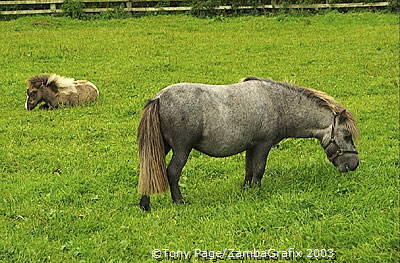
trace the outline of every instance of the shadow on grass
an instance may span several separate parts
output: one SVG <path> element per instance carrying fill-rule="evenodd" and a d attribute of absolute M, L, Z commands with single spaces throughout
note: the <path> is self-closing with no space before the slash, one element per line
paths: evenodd
<path fill-rule="evenodd" d="M 184 175 L 184 183 L 181 187 L 182 192 L 186 200 L 190 203 L 186 206 L 173 205 L 168 192 L 164 195 L 160 195 L 153 198 L 153 202 L 154 206 L 161 206 L 166 205 L 166 207 L 180 210 L 180 207 L 204 206 L 211 207 L 224 207 L 232 205 L 236 206 L 238 202 L 251 203 L 267 200 L 279 199 L 282 195 L 305 196 L 321 193 L 325 195 L 343 195 L 348 194 L 356 190 L 358 176 L 355 172 L 350 176 L 338 173 L 334 167 L 329 167 L 329 163 L 312 163 L 314 164 L 300 165 L 295 168 L 289 167 L 277 169 L 269 167 L 264 176 L 261 187 L 249 188 L 251 187 L 242 188 L 243 178 L 242 174 L 228 176 L 220 171 L 219 172 L 207 171 L 207 173 L 197 170 L 197 177 Z"/>

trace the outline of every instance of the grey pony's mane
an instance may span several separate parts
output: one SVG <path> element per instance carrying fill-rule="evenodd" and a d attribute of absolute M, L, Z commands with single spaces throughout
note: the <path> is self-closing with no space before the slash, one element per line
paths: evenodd
<path fill-rule="evenodd" d="M 247 77 L 243 79 L 242 78 L 241 82 L 252 81 L 256 81 L 267 82 L 275 86 L 285 88 L 304 96 L 314 102 L 319 106 L 327 109 L 331 111 L 335 114 L 338 114 L 344 111 L 345 117 L 344 125 L 346 128 L 352 135 L 356 139 L 360 137 L 360 133 L 357 127 L 354 116 L 351 112 L 347 110 L 338 102 L 332 97 L 325 93 L 324 92 L 312 89 L 299 87 L 288 83 L 281 82 L 277 82 L 272 80 L 255 77 Z"/>

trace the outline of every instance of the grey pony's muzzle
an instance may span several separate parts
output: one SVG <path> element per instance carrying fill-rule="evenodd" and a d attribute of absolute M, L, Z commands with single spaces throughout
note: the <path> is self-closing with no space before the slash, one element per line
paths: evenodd
<path fill-rule="evenodd" d="M 342 161 L 337 163 L 339 164 L 334 163 L 334 164 L 338 169 L 341 172 L 348 172 L 356 170 L 359 165 L 359 158 L 356 156 L 351 157 L 349 156 L 343 156 L 344 160 L 340 160 Z"/>

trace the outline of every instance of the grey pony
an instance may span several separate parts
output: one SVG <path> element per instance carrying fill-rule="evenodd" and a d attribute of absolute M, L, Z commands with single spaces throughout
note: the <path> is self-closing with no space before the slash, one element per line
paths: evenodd
<path fill-rule="evenodd" d="M 150 195 L 156 193 L 165 191 L 169 186 L 174 203 L 185 203 L 178 185 L 182 170 L 193 148 L 212 157 L 226 157 L 246 151 L 246 160 L 244 185 L 260 185 L 265 170 L 267 157 L 271 148 L 285 138 L 317 138 L 326 152 L 328 158 L 341 173 L 355 170 L 359 164 L 358 154 L 353 141 L 359 134 L 353 115 L 327 94 L 316 90 L 303 88 L 288 84 L 254 77 L 247 77 L 238 83 L 229 85 L 211 85 L 188 83 L 175 84 L 165 88 L 149 101 L 143 112 L 138 134 L 140 163 L 139 191 L 142 195 L 139 206 L 144 210 L 150 210 Z M 172 148 L 173 156 L 167 168 L 165 168 L 165 156 Z M 154 161 L 155 147 L 159 148 L 160 157 Z M 154 146 L 157 136 L 160 146 Z M 155 133 L 150 130 L 156 128 Z M 158 176 L 156 170 L 161 172 Z"/>

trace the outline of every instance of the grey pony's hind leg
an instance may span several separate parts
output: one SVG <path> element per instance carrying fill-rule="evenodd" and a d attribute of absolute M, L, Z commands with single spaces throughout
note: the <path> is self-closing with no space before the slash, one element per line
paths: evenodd
<path fill-rule="evenodd" d="M 261 144 L 262 145 L 258 145 L 251 149 L 251 159 L 253 175 L 252 180 L 252 185 L 257 186 L 261 186 L 261 181 L 263 177 L 265 170 L 268 154 L 271 148 L 271 145 L 267 145 Z"/>
<path fill-rule="evenodd" d="M 245 187 L 248 185 L 250 186 L 252 181 L 253 173 L 252 161 L 251 154 L 251 150 L 247 150 L 246 153 L 245 171 L 245 177 L 244 182 L 242 187 L 244 188 Z"/>
<path fill-rule="evenodd" d="M 184 202 L 178 183 L 181 175 L 182 170 L 187 161 L 188 157 L 190 153 L 190 150 L 174 150 L 173 148 L 173 155 L 171 160 L 168 166 L 167 171 L 168 179 L 171 193 L 172 201 L 179 204 L 183 204 Z"/>

